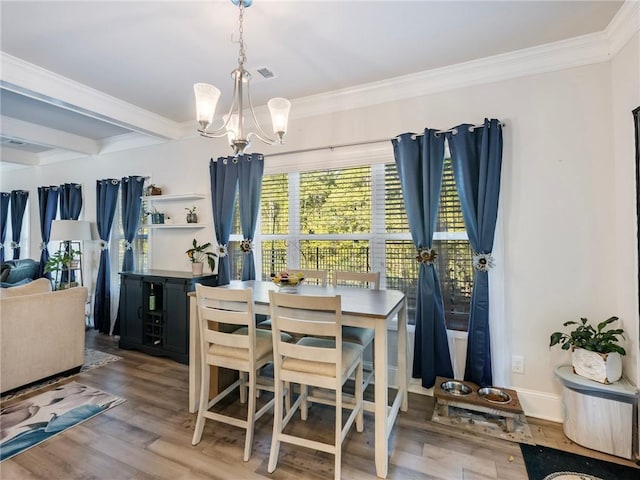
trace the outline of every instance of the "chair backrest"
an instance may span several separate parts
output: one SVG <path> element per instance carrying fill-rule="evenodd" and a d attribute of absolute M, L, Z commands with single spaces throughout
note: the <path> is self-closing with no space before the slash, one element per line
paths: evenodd
<path fill-rule="evenodd" d="M 351 286 L 364 287 L 376 290 L 378 290 L 380 286 L 380 272 L 361 272 L 339 271 L 333 271 L 333 286 L 335 287 L 340 285 L 347 286 Z"/>
<path fill-rule="evenodd" d="M 312 362 L 336 364 L 336 372 L 341 372 L 342 344 L 342 318 L 341 295 L 331 296 L 291 295 L 269 290 L 271 316 L 272 322 L 274 363 L 280 365 L 284 357 Z M 305 345 L 283 341 L 281 337 L 282 331 L 297 337 L 304 336 L 321 337 L 328 341 L 322 347 Z"/>
<path fill-rule="evenodd" d="M 249 349 L 255 352 L 256 340 L 256 329 L 254 317 L 254 308 L 251 288 L 241 289 L 236 289 L 212 287 L 196 284 L 196 295 L 200 330 L 203 352 L 208 352 L 210 347 L 214 345 L 239 349 Z M 232 333 L 242 327 L 247 327 L 247 335 L 238 335 Z"/>
<path fill-rule="evenodd" d="M 315 284 L 323 286 L 327 286 L 328 276 L 327 270 L 321 270 L 299 269 L 288 269 L 288 273 L 302 273 L 304 277 L 306 283 Z"/>

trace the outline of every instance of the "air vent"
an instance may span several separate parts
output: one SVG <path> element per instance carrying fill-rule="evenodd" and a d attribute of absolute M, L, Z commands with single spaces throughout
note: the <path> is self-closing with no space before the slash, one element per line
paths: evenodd
<path fill-rule="evenodd" d="M 8 140 L 10 141 L 6 142 L 8 145 L 15 146 L 24 146 L 25 144 L 25 142 L 23 142 L 15 140 Z"/>
<path fill-rule="evenodd" d="M 274 78 L 275 76 L 273 72 L 266 67 L 261 67 L 256 70 L 263 78 L 267 79 Z"/>

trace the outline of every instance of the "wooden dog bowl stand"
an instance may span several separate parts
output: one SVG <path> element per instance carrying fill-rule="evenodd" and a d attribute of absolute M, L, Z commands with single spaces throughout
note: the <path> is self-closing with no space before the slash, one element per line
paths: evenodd
<path fill-rule="evenodd" d="M 441 377 L 436 377 L 436 381 L 434 387 L 434 396 L 436 400 L 436 406 L 443 417 L 450 417 L 450 407 L 462 408 L 478 412 L 497 415 L 505 418 L 507 431 L 512 433 L 515 429 L 515 424 L 514 420 L 524 413 L 519 401 L 517 391 L 495 386 L 512 397 L 510 402 L 504 404 L 500 403 L 491 402 L 478 395 L 479 387 L 474 383 L 466 381 L 462 381 Z M 471 389 L 470 393 L 466 395 L 454 395 L 442 389 L 441 385 L 448 381 L 454 381 L 462 383 Z"/>

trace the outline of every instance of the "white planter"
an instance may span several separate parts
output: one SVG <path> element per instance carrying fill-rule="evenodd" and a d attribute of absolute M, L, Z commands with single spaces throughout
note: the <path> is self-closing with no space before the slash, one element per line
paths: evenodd
<path fill-rule="evenodd" d="M 612 383 L 620 379 L 622 375 L 622 363 L 620 354 L 616 352 L 605 354 L 590 351 L 580 348 L 574 348 L 572 351 L 572 363 L 574 371 L 576 374 L 604 384 Z"/>

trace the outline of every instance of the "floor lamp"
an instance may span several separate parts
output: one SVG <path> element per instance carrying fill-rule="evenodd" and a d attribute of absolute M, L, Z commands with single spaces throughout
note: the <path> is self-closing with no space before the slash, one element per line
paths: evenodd
<path fill-rule="evenodd" d="M 77 266 L 73 266 L 71 262 L 63 268 L 60 281 L 63 282 L 65 270 L 67 273 L 67 289 L 71 286 L 72 279 L 77 270 L 80 281 L 80 285 L 83 285 L 82 274 L 82 255 L 81 242 L 87 240 L 92 240 L 91 229 L 91 223 L 88 221 L 72 220 L 53 220 L 51 228 L 50 241 L 60 241 L 59 253 L 62 254 L 75 251 L 80 253 Z"/>

